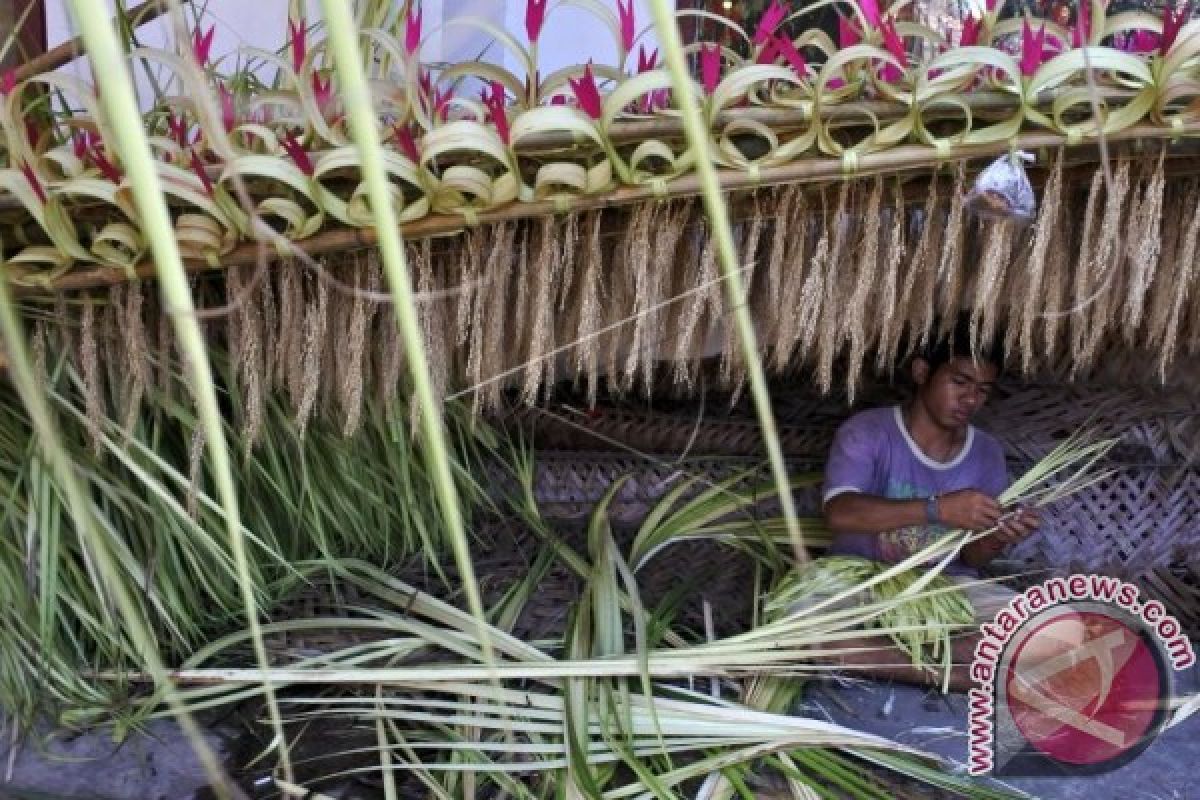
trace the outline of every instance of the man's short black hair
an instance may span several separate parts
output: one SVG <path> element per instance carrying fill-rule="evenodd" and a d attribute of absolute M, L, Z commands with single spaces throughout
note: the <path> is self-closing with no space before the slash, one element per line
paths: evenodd
<path fill-rule="evenodd" d="M 983 347 L 978 347 L 976 342 L 972 342 L 970 316 L 965 313 L 958 316 L 953 327 L 947 331 L 941 332 L 942 327 L 938 322 L 934 323 L 935 334 L 926 347 L 916 354 L 928 361 L 931 374 L 941 367 L 956 358 L 965 358 L 992 364 L 999 372 L 1003 372 L 1004 362 L 1003 333 L 997 330 L 988 344 Z"/>

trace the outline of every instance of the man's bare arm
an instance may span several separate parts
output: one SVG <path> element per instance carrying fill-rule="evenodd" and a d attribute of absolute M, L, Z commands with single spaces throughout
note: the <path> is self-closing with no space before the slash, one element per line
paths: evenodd
<path fill-rule="evenodd" d="M 882 533 L 909 526 L 926 524 L 925 502 L 921 500 L 897 500 L 856 492 L 849 492 L 832 497 L 824 506 L 824 517 L 827 525 L 832 532 L 873 533 Z"/>

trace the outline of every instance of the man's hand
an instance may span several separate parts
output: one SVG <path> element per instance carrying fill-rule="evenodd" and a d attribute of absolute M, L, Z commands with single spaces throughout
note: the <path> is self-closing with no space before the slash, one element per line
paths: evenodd
<path fill-rule="evenodd" d="M 1002 509 L 995 499 L 984 493 L 973 489 L 964 489 L 941 495 L 937 498 L 938 513 L 941 523 L 951 528 L 978 531 L 986 530 L 996 525 L 1002 514 Z"/>
<path fill-rule="evenodd" d="M 1005 545 L 1014 544 L 1022 540 L 1037 530 L 1041 521 L 1039 512 L 1032 508 L 1021 507 L 1015 511 L 1002 516 L 993 536 Z"/>

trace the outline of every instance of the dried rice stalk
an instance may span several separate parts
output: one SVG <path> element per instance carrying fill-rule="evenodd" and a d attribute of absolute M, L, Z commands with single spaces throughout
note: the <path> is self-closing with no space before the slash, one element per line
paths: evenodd
<path fill-rule="evenodd" d="M 193 520 L 198 516 L 198 495 L 203 475 L 203 465 L 206 442 L 203 426 L 195 425 L 189 447 L 189 483 L 186 498 L 187 513 Z"/>
<path fill-rule="evenodd" d="M 121 310 L 121 321 L 120 326 L 123 337 L 126 356 L 126 370 L 129 377 L 128 392 L 124 399 L 126 411 L 122 424 L 126 430 L 130 430 L 141 407 L 142 400 L 151 380 L 149 359 L 150 355 L 143 315 L 143 305 L 144 301 L 143 288 L 140 283 L 131 283 L 126 294 L 126 301 Z"/>
<path fill-rule="evenodd" d="M 302 362 L 305 303 L 300 268 L 291 262 L 280 265 L 280 315 L 278 345 L 276 358 L 277 372 L 277 383 L 286 386 L 295 407 L 300 395 L 300 382 Z"/>
<path fill-rule="evenodd" d="M 1017 234 L 1014 224 L 1009 219 L 988 224 L 978 275 L 976 282 L 970 322 L 971 347 L 973 352 L 981 352 L 990 345 L 994 336 L 999 303 L 1006 270 L 1012 256 L 1014 240 Z"/>
<path fill-rule="evenodd" d="M 358 293 L 354 297 L 348 323 L 345 342 L 337 362 L 339 372 L 338 399 L 343 415 L 342 435 L 348 438 L 356 432 L 361 421 L 363 388 L 365 382 L 364 367 L 366 352 L 366 335 L 374 304 L 369 302 L 364 294 Z M 363 287 L 369 279 L 369 271 L 362 262 L 361 258 L 356 257 L 354 268 L 353 285 L 357 288 Z"/>
<path fill-rule="evenodd" d="M 1154 172 L 1148 184 L 1137 212 L 1130 217 L 1131 226 L 1127 240 L 1129 264 L 1129 287 L 1126 295 L 1126 313 L 1122 326 L 1126 343 L 1132 343 L 1142 320 L 1147 292 L 1153 280 L 1162 249 L 1161 227 L 1165 183 L 1164 164 L 1166 150 L 1163 146 Z"/>
<path fill-rule="evenodd" d="M 521 337 L 526 337 L 529 330 L 528 320 L 531 310 L 530 288 L 533 282 L 529 271 L 529 258 L 533 248 L 534 220 L 526 220 L 519 223 L 520 230 L 516 269 L 514 279 L 516 283 L 517 293 L 515 310 L 516 317 L 508 356 L 515 358 L 518 365 L 526 351 L 525 340 Z"/>
<path fill-rule="evenodd" d="M 569 303 L 574 295 L 576 251 L 579 243 L 579 213 L 571 213 L 566 216 L 560 239 L 561 249 L 560 277 L 558 291 L 558 313 L 561 317 L 567 312 Z M 559 338 L 555 330 L 555 341 Z"/>
<path fill-rule="evenodd" d="M 886 369 L 889 375 L 894 371 L 900 324 L 903 320 L 899 305 L 899 274 L 906 252 L 906 233 L 908 218 L 901 185 L 898 181 L 894 186 L 892 204 L 889 210 L 891 223 L 885 245 L 881 291 L 878 304 L 878 340 L 875 365 L 877 372 Z M 911 280 L 906 276 L 906 287 L 911 295 Z"/>
<path fill-rule="evenodd" d="M 481 286 L 484 257 L 483 252 L 484 234 L 476 228 L 468 231 L 458 252 L 457 265 L 461 267 L 456 295 L 453 301 L 455 306 L 455 344 L 460 348 L 468 343 L 476 308 L 481 301 Z"/>
<path fill-rule="evenodd" d="M 1064 151 L 1059 149 L 1043 194 L 1039 216 L 1035 226 L 1029 257 L 1022 272 L 1025 277 L 1024 293 L 1015 293 L 1014 298 L 1025 297 L 1021 308 L 1019 325 L 1009 325 L 1010 341 L 1016 340 L 1014 347 L 1019 347 L 1021 354 L 1021 370 L 1023 375 L 1030 376 L 1034 360 L 1034 325 L 1045 300 L 1044 285 L 1048 254 L 1053 240 L 1058 238 L 1062 197 Z"/>
<path fill-rule="evenodd" d="M 965 164 L 960 162 L 956 176 L 955 187 L 951 200 L 937 273 L 938 293 L 937 312 L 941 320 L 939 335 L 948 334 L 960 307 L 963 278 L 963 246 L 966 238 L 965 181 Z"/>
<path fill-rule="evenodd" d="M 1152 327 L 1151 342 L 1160 353 L 1159 366 L 1159 379 L 1165 382 L 1167 370 L 1172 365 L 1179 342 L 1182 324 L 1193 281 L 1197 278 L 1195 263 L 1200 243 L 1200 181 L 1189 182 L 1189 197 L 1194 198 L 1188 218 L 1189 222 L 1185 232 L 1182 236 L 1178 256 L 1172 260 L 1173 272 L 1172 279 L 1168 282 L 1165 275 L 1160 275 L 1160 280 L 1169 286 L 1172 300 L 1167 313 L 1163 315 L 1163 323 Z M 1200 303 L 1192 301 L 1193 312 Z"/>
<path fill-rule="evenodd" d="M 260 345 L 261 349 L 261 369 L 259 379 L 264 397 L 272 393 L 276 385 L 275 377 L 277 372 L 277 354 L 279 334 L 279 312 L 276 300 L 275 271 L 271 270 L 260 282 L 257 297 L 257 306 L 254 312 L 259 320 L 259 331 L 262 338 Z"/>
<path fill-rule="evenodd" d="M 481 350 L 483 354 L 478 367 L 478 383 L 499 374 L 506 368 L 510 350 L 506 339 L 514 335 L 506 332 L 505 326 L 508 321 L 508 314 L 503 311 L 511 307 L 513 271 L 514 243 L 518 228 L 514 224 L 505 224 L 499 231 L 498 242 L 489 255 L 485 276 L 488 281 L 487 308 L 491 310 L 483 324 L 486 334 Z M 502 396 L 503 384 L 493 381 L 476 394 L 475 407 L 489 409 L 497 408 Z M 517 281 L 523 280 L 518 274 Z"/>
<path fill-rule="evenodd" d="M 93 446 L 93 451 L 96 456 L 100 455 L 102 448 L 100 436 L 102 420 L 106 413 L 102 399 L 100 369 L 98 358 L 95 299 L 90 295 L 85 295 L 81 319 L 81 329 L 79 345 L 79 363 L 83 383 L 86 424 Z"/>
<path fill-rule="evenodd" d="M 169 315 L 160 303 L 157 308 L 156 352 L 158 360 L 157 386 L 159 392 L 164 398 L 172 396 L 173 379 L 172 366 L 175 351 L 173 333 Z"/>
<path fill-rule="evenodd" d="M 771 247 L 771 259 L 766 272 L 767 288 L 759 292 L 765 310 L 759 317 L 770 321 L 770 341 L 774 369 L 782 373 L 790 363 L 801 332 L 801 320 L 800 311 L 808 279 L 814 270 L 809 255 L 809 247 L 814 236 L 812 226 L 815 216 L 808 206 L 808 194 L 795 185 L 785 194 L 775 226 L 775 233 Z M 782 239 L 777 252 L 777 239 Z M 772 261 L 778 256 L 779 263 Z"/>
<path fill-rule="evenodd" d="M 643 352 L 651 350 L 654 344 L 646 332 L 651 322 L 645 314 L 651 303 L 651 284 L 657 284 L 651 274 L 650 266 L 651 258 L 650 232 L 652 228 L 659 229 L 655 224 L 662 205 L 657 203 L 647 203 L 636 206 L 627 227 L 623 243 L 624 262 L 634 285 L 632 304 L 628 311 L 633 315 L 630 347 L 626 354 L 621 383 L 623 390 L 630 390 L 644 361 L 649 362 L 654 354 Z M 644 367 L 645 372 L 650 372 L 648 362 Z"/>
<path fill-rule="evenodd" d="M 583 272 L 580 291 L 580 312 L 576 338 L 576 372 L 587 377 L 588 389 L 588 407 L 595 405 L 598 390 L 601 337 L 597 334 L 603 323 L 601 308 L 603 300 L 601 274 L 603 260 L 600 245 L 601 211 L 590 212 L 585 222 L 586 238 L 583 254 Z"/>
<path fill-rule="evenodd" d="M 709 326 L 700 327 L 711 305 L 720 301 L 712 295 L 720 292 L 721 288 L 716 282 L 719 274 L 716 261 L 715 242 L 706 222 L 702 229 L 703 247 L 699 261 L 699 271 L 694 280 L 689 282 L 692 287 L 707 285 L 707 289 L 694 293 L 688 300 L 683 302 L 684 310 L 675 344 L 674 363 L 674 385 L 687 391 L 694 387 L 693 369 L 698 360 L 693 355 L 697 333 L 707 334 Z M 700 347 L 705 346 L 705 341 L 700 341 Z"/>
<path fill-rule="evenodd" d="M 870 315 L 871 297 L 878 279 L 880 234 L 883 218 L 882 210 L 883 178 L 875 177 L 863 216 L 863 230 L 858 257 L 855 261 L 852 290 L 848 297 L 846 313 L 840 315 L 842 320 L 841 340 L 849 339 L 850 345 L 849 361 L 847 365 L 847 381 L 848 403 L 852 405 L 860 381 L 868 341 L 876 321 Z"/>
<path fill-rule="evenodd" d="M 740 394 L 740 388 L 745 380 L 745 366 L 734 328 L 726 316 L 722 321 L 725 333 L 721 361 L 721 379 L 724 386 L 732 391 L 731 404 L 735 404 Z M 743 238 L 739 265 L 745 269 L 744 279 L 747 290 L 747 303 L 752 293 L 756 272 L 758 252 L 763 225 L 763 220 L 757 197 L 754 197 L 752 215 L 750 219 L 742 223 Z M 761 350 L 761 333 L 759 338 Z"/>
<path fill-rule="evenodd" d="M 848 295 L 845 278 L 848 271 L 841 268 L 846 244 L 855 227 L 854 216 L 851 211 L 855 204 L 850 195 L 857 193 L 858 184 L 848 181 L 843 183 L 839 191 L 838 207 L 833 216 L 833 236 L 828 260 L 825 267 L 824 291 L 818 311 L 820 315 L 817 331 L 817 382 L 823 395 L 832 389 L 834 361 L 842 343 L 845 330 L 842 320 L 845 314 L 844 300 Z"/>
<path fill-rule="evenodd" d="M 919 212 L 914 224 L 920 225 L 920 233 L 909 263 L 905 281 L 898 300 L 899 313 L 896 318 L 894 337 L 897 347 L 903 338 L 906 346 L 903 353 L 898 354 L 899 361 L 908 358 L 919 345 L 923 347 L 930 335 L 934 315 L 937 265 L 941 252 L 941 236 L 945 228 L 939 209 L 936 175 L 930 181 L 930 193 L 923 208 Z M 953 197 L 961 195 L 962 187 L 959 183 L 953 190 Z M 958 180 L 963 180 L 963 174 L 959 173 Z"/>
<path fill-rule="evenodd" d="M 308 305 L 304 313 L 303 335 L 298 349 L 300 356 L 294 368 L 299 376 L 296 385 L 298 391 L 295 396 L 296 410 L 296 421 L 299 437 L 303 439 L 313 412 L 321 383 L 322 359 L 328 329 L 329 293 L 325 280 L 316 280 L 314 301 Z"/>
<path fill-rule="evenodd" d="M 820 203 L 821 207 L 820 236 L 816 245 L 805 276 L 795 314 L 797 336 L 790 341 L 800 341 L 800 359 L 808 360 L 813 351 L 816 339 L 816 333 L 825 297 L 825 286 L 827 275 L 831 270 L 830 253 L 832 227 L 837 224 L 845 207 L 848 183 L 842 183 L 839 189 L 838 204 L 830 217 L 826 187 L 820 188 Z M 794 345 L 789 345 L 789 352 L 794 352 Z"/>
<path fill-rule="evenodd" d="M 522 402 L 532 405 L 536 402 L 539 389 L 544 385 L 548 396 L 555 371 L 552 364 L 553 356 L 546 356 L 554 348 L 552 321 L 554 311 L 553 290 L 557 283 L 561 256 L 554 217 L 545 217 L 540 221 L 538 237 L 539 244 L 536 258 L 532 266 L 534 272 L 532 278 L 535 288 L 532 301 L 532 316 L 526 356 L 524 384 L 522 394 Z"/>
<path fill-rule="evenodd" d="M 772 217 L 770 242 L 767 249 L 766 266 L 759 280 L 759 291 L 752 294 L 755 304 L 755 319 L 760 320 L 765 328 L 764 341 L 778 343 L 783 326 L 792 324 L 795 309 L 777 301 L 785 292 L 785 283 L 794 277 L 800 263 L 789 246 L 798 241 L 801 231 L 792 227 L 795 222 L 802 221 L 807 230 L 807 220 L 795 213 L 797 201 L 803 203 L 807 195 L 799 184 L 792 184 L 779 194 Z M 765 216 L 770 213 L 769 204 L 760 213 Z M 771 192 L 767 196 L 774 199 L 777 193 Z"/>
<path fill-rule="evenodd" d="M 449 356 L 446 345 L 447 322 L 446 315 L 446 301 L 438 293 L 439 286 L 435 273 L 430 239 L 421 241 L 415 263 L 415 272 L 417 276 L 417 291 L 420 298 L 418 306 L 430 371 L 429 375 L 435 399 L 445 398 L 449 372 Z M 419 429 L 420 404 L 413 397 L 411 404 L 410 426 L 415 434 Z"/>
<path fill-rule="evenodd" d="M 1121 216 L 1129 191 L 1130 161 L 1123 161 L 1115 172 L 1114 191 L 1105 196 L 1105 205 L 1097 242 L 1077 275 L 1076 286 L 1076 307 L 1079 320 L 1088 319 L 1087 324 L 1076 329 L 1079 335 L 1073 336 L 1071 378 L 1092 364 L 1098 347 L 1111 321 L 1115 279 L 1121 263 L 1119 242 Z M 1104 276 L 1094 292 L 1084 295 L 1080 293 L 1081 286 L 1099 275 Z"/>

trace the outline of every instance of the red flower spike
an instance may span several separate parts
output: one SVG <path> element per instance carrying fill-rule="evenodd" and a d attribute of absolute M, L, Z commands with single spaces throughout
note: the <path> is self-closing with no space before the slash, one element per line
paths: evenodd
<path fill-rule="evenodd" d="M 423 10 L 418 3 L 414 3 L 409 9 L 406 21 L 405 36 L 405 51 L 410 55 L 417 51 L 420 45 L 422 29 Z"/>
<path fill-rule="evenodd" d="M 207 32 L 203 33 L 198 28 L 192 32 L 192 50 L 194 58 L 201 67 L 206 67 L 209 63 L 211 48 L 213 43 L 215 32 L 215 24 L 210 26 Z"/>
<path fill-rule="evenodd" d="M 119 184 L 122 180 L 123 176 L 119 169 L 105 156 L 99 146 L 99 140 L 93 146 L 90 155 L 92 161 L 104 177 L 115 184 Z"/>
<path fill-rule="evenodd" d="M 846 17 L 839 15 L 838 19 L 839 49 L 845 49 L 857 44 L 861 41 L 861 34 L 851 21 Z"/>
<path fill-rule="evenodd" d="M 285 136 L 282 142 L 282 146 L 298 167 L 304 174 L 311 177 L 315 171 L 308 153 L 297 140 L 292 132 L 288 132 Z"/>
<path fill-rule="evenodd" d="M 226 132 L 231 132 L 237 123 L 235 100 L 231 91 L 223 84 L 218 84 L 218 91 L 222 114 L 222 120 L 223 126 Z"/>
<path fill-rule="evenodd" d="M 548 0 L 527 0 L 525 22 L 528 39 L 530 43 L 536 43 L 540 35 L 544 23 L 547 7 Z"/>
<path fill-rule="evenodd" d="M 637 72 L 640 74 L 655 69 L 658 59 L 658 52 L 657 47 L 647 56 L 645 43 L 639 45 L 638 65 Z"/>
<path fill-rule="evenodd" d="M 632 48 L 635 34 L 635 19 L 634 0 L 628 0 L 624 2 L 621 0 L 617 0 L 618 13 L 620 24 L 621 39 L 624 51 L 628 52 Z"/>
<path fill-rule="evenodd" d="M 803 78 L 807 76 L 807 64 L 805 59 L 801 53 L 796 49 L 792 41 L 785 34 L 779 34 L 773 41 L 774 46 L 778 53 L 782 54 L 792 69 L 798 77 Z"/>
<path fill-rule="evenodd" d="M 72 151 L 76 158 L 83 160 L 86 155 L 89 148 L 87 131 L 74 133 L 71 138 L 72 144 Z"/>
<path fill-rule="evenodd" d="M 439 90 L 435 90 L 433 100 L 434 112 L 442 121 L 446 121 L 448 115 L 450 102 L 455 95 L 452 88 L 443 92 Z"/>
<path fill-rule="evenodd" d="M 332 83 L 332 77 L 327 78 L 323 83 L 318 74 L 314 72 L 312 76 L 312 88 L 315 100 L 319 110 L 320 110 L 323 116 L 333 100 Z"/>
<path fill-rule="evenodd" d="M 11 69 L 4 72 L 0 77 L 0 94 L 6 97 L 14 91 L 16 84 L 16 76 L 15 69 Z"/>
<path fill-rule="evenodd" d="M 889 18 L 881 23 L 880 28 L 886 49 L 902 63 L 905 63 L 906 57 L 903 41 L 897 31 L 893 20 Z M 903 76 L 903 71 L 890 62 L 884 65 L 881 76 L 885 82 L 894 83 Z"/>
<path fill-rule="evenodd" d="M 770 41 L 776 30 L 783 21 L 787 14 L 787 9 L 780 0 L 773 0 L 772 4 L 763 14 L 753 37 L 753 44 L 762 45 Z"/>
<path fill-rule="evenodd" d="M 27 117 L 24 121 L 25 134 L 28 142 L 36 149 L 37 143 L 41 136 L 41 133 L 38 128 L 35 120 Z"/>
<path fill-rule="evenodd" d="M 498 81 L 492 81 L 490 93 L 485 87 L 483 91 L 483 101 L 489 111 L 489 115 L 496 127 L 501 140 L 507 145 L 510 140 L 510 128 L 506 110 L 505 98 L 506 94 L 504 85 Z"/>
<path fill-rule="evenodd" d="M 982 21 L 973 14 L 964 19 L 959 44 L 960 47 L 974 46 L 978 44 L 982 28 Z"/>
<path fill-rule="evenodd" d="M 290 47 L 292 55 L 293 70 L 298 74 L 304 65 L 307 55 L 307 29 L 306 18 L 302 17 L 295 21 L 288 19 L 290 42 Z"/>
<path fill-rule="evenodd" d="M 206 170 L 197 153 L 193 150 L 191 153 L 191 159 L 190 164 L 191 168 L 201 181 L 207 194 L 211 197 L 214 193 L 213 184 Z"/>
<path fill-rule="evenodd" d="M 773 64 L 779 53 L 775 38 L 773 36 L 763 47 L 760 51 L 756 59 L 755 63 L 759 65 L 766 65 Z"/>
<path fill-rule="evenodd" d="M 48 199 L 45 190 L 36 174 L 27 163 L 21 162 L 18 167 L 41 202 L 45 204 Z"/>
<path fill-rule="evenodd" d="M 1075 25 L 1072 30 L 1072 47 L 1079 48 L 1087 46 L 1090 40 L 1091 27 L 1090 10 L 1090 0 L 1080 0 L 1078 7 L 1078 14 Z"/>
<path fill-rule="evenodd" d="M 567 99 L 564 95 L 556 94 L 550 100 L 550 104 L 557 106 L 562 106 L 567 104 Z"/>
<path fill-rule="evenodd" d="M 702 84 L 707 95 L 712 95 L 719 82 L 721 66 L 721 50 L 717 44 L 707 44 L 702 47 L 700 55 L 701 62 Z"/>
<path fill-rule="evenodd" d="M 880 28 L 882 21 L 882 17 L 879 8 L 877 0 L 859 0 L 859 6 L 869 28 Z"/>
<path fill-rule="evenodd" d="M 569 78 L 568 80 L 581 109 L 594 119 L 600 119 L 602 112 L 602 103 L 591 66 L 590 60 L 580 79 Z"/>
<path fill-rule="evenodd" d="M 411 125 L 393 125 L 393 136 L 401 150 L 407 158 L 415 164 L 420 161 L 418 146 Z"/>
<path fill-rule="evenodd" d="M 1022 76 L 1029 77 L 1034 75 L 1043 62 L 1046 33 L 1044 22 L 1036 34 L 1026 18 L 1022 30 L 1022 50 L 1020 64 Z"/>
<path fill-rule="evenodd" d="M 1183 25 L 1187 21 L 1188 15 L 1187 7 L 1180 9 L 1168 4 L 1164 7 L 1163 18 L 1163 30 L 1159 47 L 1160 54 L 1164 55 L 1172 48 Z"/>

